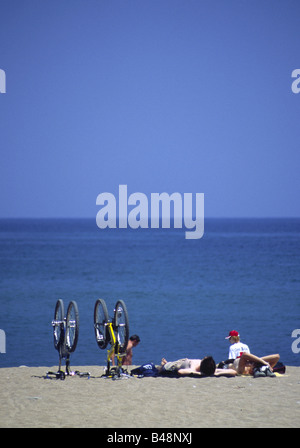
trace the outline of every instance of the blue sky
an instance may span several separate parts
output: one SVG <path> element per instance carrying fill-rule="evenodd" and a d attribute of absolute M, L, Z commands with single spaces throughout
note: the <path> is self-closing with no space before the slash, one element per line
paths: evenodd
<path fill-rule="evenodd" d="M 292 71 L 300 68 L 300 33 L 299 29 L 300 1 L 294 0 L 243 1 L 235 0 L 0 0 L 0 68 L 6 72 L 6 94 L 0 94 L 0 217 L 97 217 L 96 197 L 103 192 L 111 192 L 117 196 L 119 184 L 128 184 L 128 193 L 142 192 L 149 196 L 153 192 L 205 193 L 205 217 L 299 217 L 300 94 L 292 93 Z"/>

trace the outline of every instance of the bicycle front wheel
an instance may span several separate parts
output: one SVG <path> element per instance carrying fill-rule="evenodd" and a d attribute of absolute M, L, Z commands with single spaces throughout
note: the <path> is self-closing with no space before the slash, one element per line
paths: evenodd
<path fill-rule="evenodd" d="M 114 330 L 116 333 L 117 347 L 116 354 L 124 354 L 126 350 L 128 342 L 129 336 L 129 326 L 128 313 L 125 304 L 122 300 L 118 300 L 115 306 L 114 315 Z"/>
<path fill-rule="evenodd" d="M 60 345 L 63 344 L 64 336 L 64 304 L 63 302 L 60 298 L 56 303 L 54 315 L 54 320 L 52 321 L 53 329 L 54 341 L 54 345 L 55 349 L 59 350 Z"/>
<path fill-rule="evenodd" d="M 75 351 L 77 345 L 79 332 L 79 313 L 77 304 L 75 301 L 71 301 L 69 304 L 67 311 L 66 322 L 66 330 L 65 345 L 67 352 L 71 353 Z"/>
<path fill-rule="evenodd" d="M 107 324 L 109 319 L 107 308 L 105 301 L 102 299 L 98 299 L 95 304 L 94 311 L 94 327 L 96 340 L 98 345 L 101 350 L 106 348 L 110 338 L 109 337 Z"/>

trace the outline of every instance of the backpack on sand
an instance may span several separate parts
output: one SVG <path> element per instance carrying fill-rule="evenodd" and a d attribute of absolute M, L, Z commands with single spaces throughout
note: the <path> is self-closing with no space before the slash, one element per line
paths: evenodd
<path fill-rule="evenodd" d="M 159 371 L 153 363 L 146 363 L 148 364 L 144 364 L 139 367 L 132 370 L 131 371 L 131 375 L 136 375 L 141 378 L 144 377 L 154 376 L 158 376 L 159 372 Z"/>

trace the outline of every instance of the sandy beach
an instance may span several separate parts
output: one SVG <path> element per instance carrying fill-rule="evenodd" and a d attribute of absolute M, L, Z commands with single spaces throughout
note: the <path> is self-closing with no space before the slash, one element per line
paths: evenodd
<path fill-rule="evenodd" d="M 90 378 L 75 376 L 66 377 L 65 381 L 46 378 L 46 371 L 56 371 L 58 367 L 27 367 L 23 366 L 14 368 L 0 368 L 0 427 L 5 428 L 182 428 L 226 428 L 237 427 L 260 428 L 300 428 L 300 367 L 288 367 L 284 375 L 273 378 L 238 377 L 232 378 L 219 377 L 197 378 L 169 378 L 159 377 L 141 378 L 133 377 L 115 380 L 101 377 L 104 368 L 100 366 L 72 366 L 72 370 L 87 371 L 91 374 Z"/>

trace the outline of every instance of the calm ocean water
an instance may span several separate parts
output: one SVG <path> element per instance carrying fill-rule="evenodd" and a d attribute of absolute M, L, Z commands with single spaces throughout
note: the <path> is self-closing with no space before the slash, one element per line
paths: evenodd
<path fill-rule="evenodd" d="M 300 355 L 292 352 L 292 330 L 300 328 L 300 297 L 299 278 L 300 256 L 300 219 L 206 219 L 204 237 L 198 240 L 185 240 L 184 229 L 115 229 L 99 230 L 94 220 L 17 220 L 1 219 L 0 223 L 1 271 L 0 310 L 0 328 L 6 333 L 6 353 L 0 353 L 0 366 L 47 366 L 58 365 L 58 354 L 53 345 L 51 322 L 57 298 L 64 299 L 66 309 L 70 300 L 77 300 L 80 317 L 80 330 L 77 348 L 71 357 L 71 365 L 105 365 L 106 350 L 98 349 L 93 332 L 93 308 L 97 297 L 105 299 L 111 315 L 116 301 L 123 298 L 128 308 L 131 335 L 137 332 L 142 342 L 134 351 L 134 364 L 152 361 L 158 364 L 163 356 L 170 360 L 182 357 L 201 357 L 211 353 L 217 361 L 228 358 L 228 341 L 224 339 L 233 328 L 240 332 L 242 341 L 249 345 L 253 354 L 261 355 L 280 352 L 282 361 L 288 365 L 300 365 Z"/>

